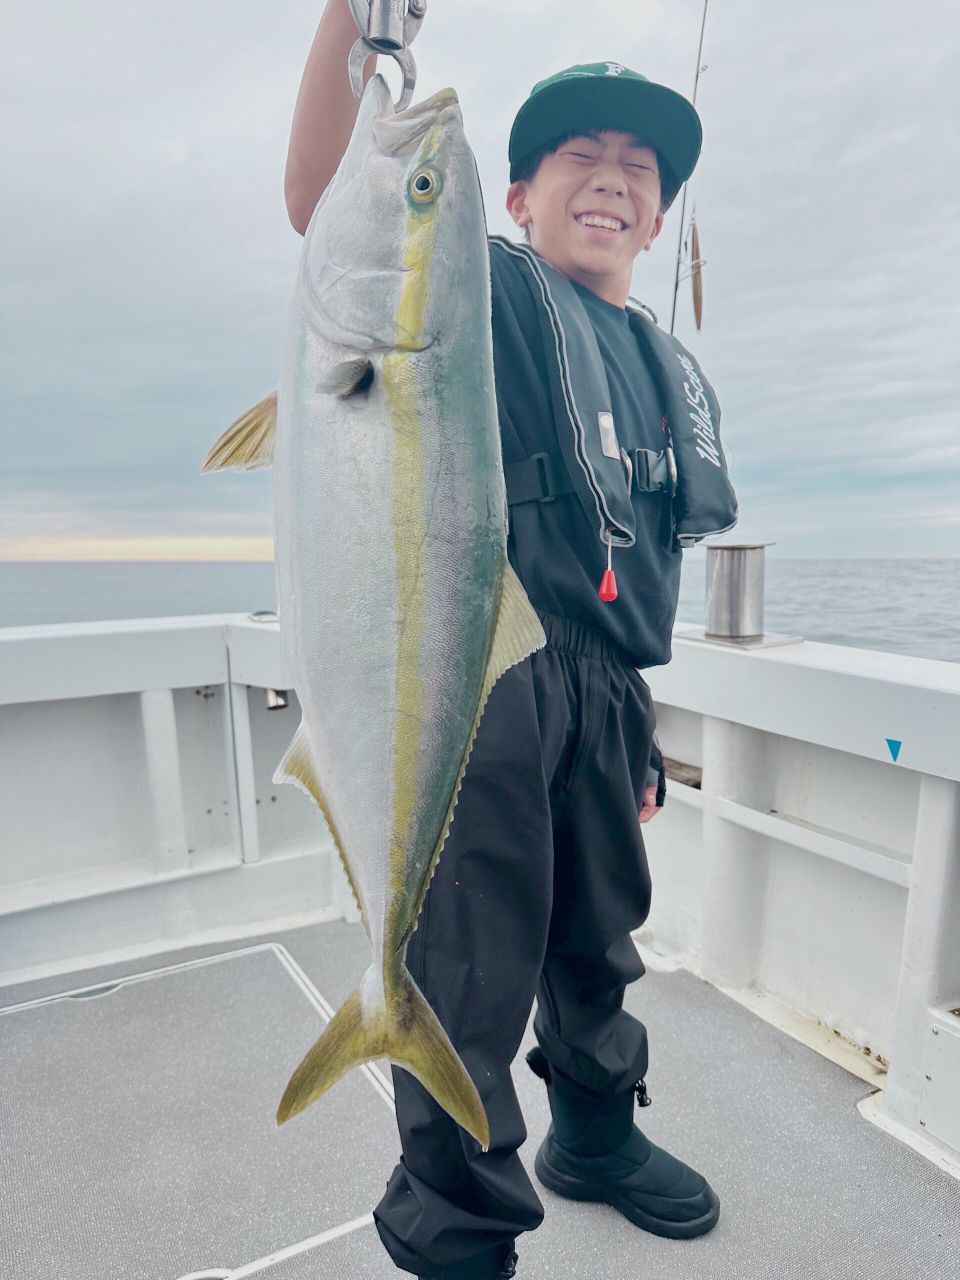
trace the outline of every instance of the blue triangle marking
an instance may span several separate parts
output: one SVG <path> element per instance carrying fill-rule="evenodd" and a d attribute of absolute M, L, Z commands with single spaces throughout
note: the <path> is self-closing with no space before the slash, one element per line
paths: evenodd
<path fill-rule="evenodd" d="M 896 761 L 902 744 L 902 740 L 897 740 L 885 738 L 891 753 L 892 759 Z"/>

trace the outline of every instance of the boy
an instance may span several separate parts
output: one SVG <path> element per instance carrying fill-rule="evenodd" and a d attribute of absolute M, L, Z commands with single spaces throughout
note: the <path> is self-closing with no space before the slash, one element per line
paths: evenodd
<path fill-rule="evenodd" d="M 547 646 L 501 676 L 486 705 L 448 839 L 406 957 L 410 972 L 437 1014 L 480 1091 L 492 1131 L 487 1153 L 447 1115 L 409 1072 L 392 1068 L 403 1154 L 373 1215 L 382 1240 L 397 1266 L 427 1280 L 490 1280 L 515 1274 L 515 1237 L 540 1225 L 544 1209 L 516 1153 L 527 1135 L 509 1073 L 534 999 L 538 1045 L 528 1064 L 546 1083 L 553 1122 L 535 1161 L 539 1180 L 562 1196 L 611 1203 L 640 1228 L 679 1239 L 705 1233 L 718 1221 L 719 1200 L 701 1175 L 650 1142 L 633 1123 L 634 1098 L 646 1105 L 647 1030 L 622 1009 L 624 987 L 645 972 L 630 935 L 649 914 L 650 882 L 640 825 L 657 814 L 666 791 L 651 693 L 638 668 L 669 662 L 682 554 L 673 532 L 668 485 L 631 483 L 626 500 L 632 539 L 600 541 L 594 526 L 587 487 L 612 457 L 618 470 L 665 454 L 658 386 L 625 310 L 634 261 L 658 236 L 666 210 L 697 162 L 701 135 L 696 111 L 685 99 L 614 62 L 571 68 L 535 87 L 513 123 L 507 207 L 531 248 L 491 239 L 492 318 L 497 396 L 510 515 L 509 557 L 545 627 Z M 306 67 L 294 117 L 285 186 L 290 221 L 302 234 L 346 147 L 357 112 L 346 63 L 357 34 L 347 0 L 328 0 Z M 582 460 L 582 475 L 561 446 L 555 367 L 535 284 L 548 269 L 571 283 L 593 330 L 612 402 Z M 569 376 L 579 378 L 572 341 Z"/>

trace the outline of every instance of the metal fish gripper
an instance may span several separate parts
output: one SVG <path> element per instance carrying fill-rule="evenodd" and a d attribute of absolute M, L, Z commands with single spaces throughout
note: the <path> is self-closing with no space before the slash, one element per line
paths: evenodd
<path fill-rule="evenodd" d="M 390 56 L 399 64 L 403 78 L 401 94 L 395 105 L 397 111 L 403 110 L 411 103 L 416 83 L 416 65 L 409 47 L 419 30 L 426 12 L 426 0 L 349 0 L 350 8 L 360 34 L 349 55 L 348 66 L 351 86 L 358 102 L 363 94 L 363 64 L 372 53 Z"/>

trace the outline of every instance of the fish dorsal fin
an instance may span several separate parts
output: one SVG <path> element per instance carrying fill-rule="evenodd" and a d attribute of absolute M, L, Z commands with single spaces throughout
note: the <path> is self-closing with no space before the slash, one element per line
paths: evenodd
<path fill-rule="evenodd" d="M 505 671 L 545 645 L 546 639 L 542 625 L 511 565 L 505 562 L 499 609 L 476 711 L 455 782 L 450 802 L 422 889 L 413 906 L 410 921 L 411 931 L 417 921 L 428 886 L 447 838 L 479 723 L 494 684 Z"/>
<path fill-rule="evenodd" d="M 273 465 L 277 410 L 277 394 L 275 390 L 254 405 L 228 427 L 211 448 L 205 458 L 201 468 L 202 473 L 227 469 L 233 467 L 243 470 L 252 470 Z"/>
<path fill-rule="evenodd" d="M 324 816 L 355 899 L 368 937 L 370 936 L 364 905 L 352 871 L 348 863 L 343 843 L 329 806 L 317 779 L 313 756 L 305 723 L 302 719 L 300 725 L 271 780 L 276 783 L 288 782 L 296 786 L 313 799 Z"/>

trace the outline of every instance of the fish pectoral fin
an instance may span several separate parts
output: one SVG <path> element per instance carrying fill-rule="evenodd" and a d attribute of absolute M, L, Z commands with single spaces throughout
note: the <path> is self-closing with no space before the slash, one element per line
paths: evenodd
<path fill-rule="evenodd" d="M 372 384 L 375 374 L 375 367 L 368 357 L 359 357 L 336 364 L 327 374 L 317 382 L 317 391 L 335 395 L 343 399 L 367 391 Z"/>
<path fill-rule="evenodd" d="M 351 994 L 295 1070 L 280 1101 L 275 1121 L 280 1125 L 312 1104 L 352 1067 L 382 1056 L 409 1070 L 447 1113 L 479 1142 L 485 1152 L 489 1147 L 489 1125 L 480 1095 L 434 1013 L 405 969 L 400 969 L 398 985 L 381 1010 L 369 1016 L 364 1013 L 359 987 Z"/>
<path fill-rule="evenodd" d="M 342 866 L 354 896 L 366 933 L 370 936 L 365 908 L 336 823 L 329 804 L 316 777 L 316 769 L 305 722 L 301 720 L 299 727 L 272 777 L 273 782 L 279 784 L 286 782 L 295 785 L 315 802 L 327 823 Z"/>
<path fill-rule="evenodd" d="M 273 391 L 261 400 L 230 425 L 218 439 L 208 452 L 201 467 L 202 473 L 227 469 L 233 467 L 243 470 L 253 470 L 273 465 L 277 414 L 277 392 Z"/>

